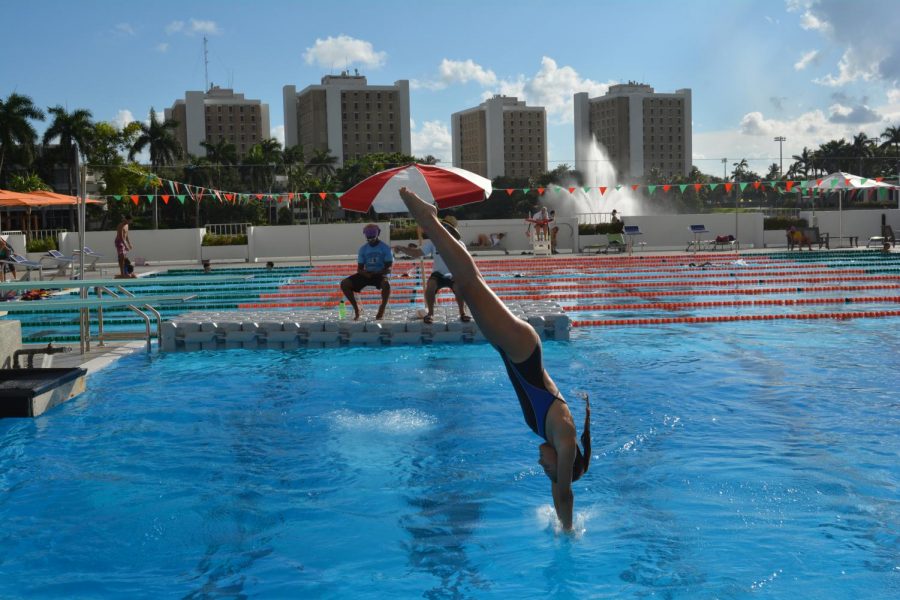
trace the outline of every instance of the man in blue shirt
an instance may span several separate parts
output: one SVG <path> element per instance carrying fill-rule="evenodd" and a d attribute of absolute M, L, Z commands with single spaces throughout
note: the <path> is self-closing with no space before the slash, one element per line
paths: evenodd
<path fill-rule="evenodd" d="M 354 320 L 358 320 L 361 314 L 355 295 L 366 287 L 373 286 L 377 289 L 381 290 L 382 300 L 376 315 L 376 321 L 383 317 L 391 291 L 389 280 L 386 276 L 390 273 L 393 261 L 393 255 L 389 246 L 378 239 L 381 230 L 376 224 L 367 224 L 363 230 L 367 243 L 360 248 L 358 254 L 358 269 L 356 273 L 342 280 L 341 288 L 354 310 Z"/>

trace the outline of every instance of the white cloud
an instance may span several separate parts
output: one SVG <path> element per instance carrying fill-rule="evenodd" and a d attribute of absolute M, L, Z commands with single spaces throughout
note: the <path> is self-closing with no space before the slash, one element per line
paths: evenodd
<path fill-rule="evenodd" d="M 808 66 L 817 62 L 817 59 L 819 55 L 819 50 L 813 50 L 803 54 L 799 61 L 794 64 L 794 69 L 798 71 L 803 70 Z"/>
<path fill-rule="evenodd" d="M 222 33 L 215 21 L 207 20 L 200 20 L 191 18 L 188 24 L 180 20 L 173 21 L 166 25 L 165 30 L 166 34 L 171 35 L 178 33 L 182 33 L 186 35 L 200 34 L 217 35 Z"/>
<path fill-rule="evenodd" d="M 134 28 L 128 23 L 123 22 L 115 25 L 114 29 L 117 34 L 123 35 L 134 36 L 135 32 Z"/>
<path fill-rule="evenodd" d="M 216 35 L 222 33 L 215 21 L 209 21 L 190 19 L 190 29 L 192 33 L 198 33 Z"/>
<path fill-rule="evenodd" d="M 441 81 L 447 84 L 458 83 L 466 83 L 473 81 L 483 86 L 490 86 L 496 84 L 497 78 L 494 72 L 475 63 L 470 59 L 463 61 L 455 61 L 444 58 L 439 68 L 439 74 Z"/>
<path fill-rule="evenodd" d="M 167 52 L 169 47 L 169 43 L 163 42 L 158 44 L 157 43 L 156 49 L 158 52 L 163 53 Z"/>
<path fill-rule="evenodd" d="M 411 131 L 411 151 L 414 156 L 423 157 L 430 155 L 437 157 L 445 164 L 452 164 L 452 137 L 448 124 L 437 120 L 424 122 L 419 130 L 415 130 L 415 123 L 412 119 L 410 123 Z"/>
<path fill-rule="evenodd" d="M 275 138 L 284 148 L 285 140 L 285 130 L 284 125 L 281 125 L 271 128 L 270 137 Z"/>
<path fill-rule="evenodd" d="M 337 67 L 347 67 L 351 64 L 357 64 L 370 67 L 379 67 L 384 64 L 386 57 L 386 52 L 376 52 L 370 42 L 353 38 L 345 35 L 340 35 L 336 37 L 329 37 L 325 39 L 317 39 L 312 47 L 308 48 L 304 54 L 304 58 L 307 64 L 313 64 L 328 69 L 333 69 Z"/>
<path fill-rule="evenodd" d="M 118 129 L 122 129 L 130 123 L 136 121 L 131 111 L 124 109 L 120 109 L 116 114 L 116 115 L 111 121 Z"/>
<path fill-rule="evenodd" d="M 170 23 L 165 27 L 165 32 L 170 35 L 183 31 L 185 23 L 182 21 L 174 21 Z"/>
<path fill-rule="evenodd" d="M 840 86 L 857 81 L 883 80 L 895 86 L 900 80 L 900 37 L 886 33 L 900 30 L 900 13 L 897 9 L 896 0 L 870 0 L 864 3 L 833 0 L 788 0 L 788 11 L 802 13 L 800 25 L 805 29 L 818 32 L 842 53 L 836 74 L 831 74 L 815 82 L 829 86 Z"/>
<path fill-rule="evenodd" d="M 570 66 L 558 66 L 554 59 L 544 56 L 541 61 L 541 67 L 530 79 L 520 75 L 516 80 L 501 82 L 500 93 L 507 95 L 513 95 L 533 106 L 542 106 L 546 108 L 549 118 L 558 123 L 569 123 L 573 122 L 574 106 L 573 94 L 580 92 L 586 92 L 592 97 L 604 95 L 614 82 L 603 83 L 583 78 Z"/>
<path fill-rule="evenodd" d="M 838 68 L 839 72 L 837 76 L 829 74 L 823 78 L 815 79 L 814 82 L 831 87 L 838 87 L 855 81 L 861 79 L 865 81 L 871 81 L 877 77 L 879 66 L 877 62 L 868 64 L 864 64 L 855 57 L 854 50 L 849 49 L 843 55 L 838 64 Z"/>

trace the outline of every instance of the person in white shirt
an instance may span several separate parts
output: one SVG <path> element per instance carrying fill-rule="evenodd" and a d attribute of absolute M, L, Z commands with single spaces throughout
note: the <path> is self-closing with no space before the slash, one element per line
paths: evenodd
<path fill-rule="evenodd" d="M 467 323 L 473 319 L 466 313 L 466 306 L 464 300 L 457 294 L 452 274 L 432 241 L 427 239 L 421 248 L 413 247 L 393 246 L 393 250 L 414 258 L 429 256 L 433 258 L 433 270 L 426 284 L 424 296 L 426 307 L 426 314 L 423 318 L 424 323 L 429 324 L 433 323 L 434 308 L 437 292 L 445 288 L 451 289 L 454 293 L 459 310 L 460 320 Z M 461 236 L 454 226 L 446 221 L 441 221 L 442 225 L 453 237 L 459 243 Z"/>

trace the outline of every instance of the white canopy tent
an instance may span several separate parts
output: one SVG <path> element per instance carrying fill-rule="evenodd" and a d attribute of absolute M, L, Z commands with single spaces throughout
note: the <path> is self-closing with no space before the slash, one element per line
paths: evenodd
<path fill-rule="evenodd" d="M 848 190 L 868 190 L 877 188 L 892 189 L 896 186 L 876 181 L 876 180 L 839 171 L 827 175 L 823 177 L 815 179 L 816 184 L 809 187 L 808 189 L 826 191 L 838 191 L 839 207 L 839 241 L 843 236 L 842 204 L 844 195 Z"/>

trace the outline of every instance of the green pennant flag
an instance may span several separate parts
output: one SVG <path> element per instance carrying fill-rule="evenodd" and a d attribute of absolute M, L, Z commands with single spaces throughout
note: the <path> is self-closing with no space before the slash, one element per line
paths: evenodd
<path fill-rule="evenodd" d="M 622 187 L 622 185 L 621 184 L 617 184 L 615 187 L 617 191 L 621 189 Z"/>
<path fill-rule="evenodd" d="M 881 200 L 885 200 L 886 198 L 887 192 L 887 188 L 879 187 L 878 190 L 878 199 Z"/>
<path fill-rule="evenodd" d="M 560 193 L 562 188 L 558 186 L 555 186 L 554 188 L 557 193 Z"/>
<path fill-rule="evenodd" d="M 335 192 L 334 195 L 339 199 L 345 193 L 341 192 Z"/>
<path fill-rule="evenodd" d="M 113 195 L 113 197 L 116 201 L 120 201 L 122 200 L 122 196 L 120 195 Z"/>
<path fill-rule="evenodd" d="M 831 181 L 831 188 L 833 188 L 836 186 L 837 182 L 837 178 L 832 178 Z"/>
<path fill-rule="evenodd" d="M 688 184 L 679 184 L 679 188 L 681 193 L 683 194 L 688 186 Z"/>
<path fill-rule="evenodd" d="M 589 193 L 591 188 L 590 186 L 586 186 L 588 187 L 583 187 L 583 191 L 586 193 Z"/>
<path fill-rule="evenodd" d="M 303 195 L 307 201 L 310 198 L 311 194 L 310 192 L 304 192 Z"/>
<path fill-rule="evenodd" d="M 528 194 L 530 192 L 530 188 L 523 188 L 523 192 L 524 194 Z"/>
<path fill-rule="evenodd" d="M 716 183 L 710 183 L 708 184 L 711 191 L 716 189 L 716 187 L 720 184 Z"/>
<path fill-rule="evenodd" d="M 865 184 L 868 180 L 868 178 L 861 178 L 860 183 L 861 185 L 865 185 Z"/>
<path fill-rule="evenodd" d="M 649 185 L 647 186 L 649 193 L 649 195 L 653 195 L 654 192 L 657 187 L 656 185 Z"/>
<path fill-rule="evenodd" d="M 184 204 L 186 196 L 184 195 L 177 195 L 176 197 L 178 201 L 182 204 Z"/>
<path fill-rule="evenodd" d="M 747 182 L 740 182 L 739 185 L 740 191 L 743 192 L 749 183 Z"/>
<path fill-rule="evenodd" d="M 148 194 L 147 197 L 148 204 L 149 203 L 153 203 L 156 196 Z"/>
<path fill-rule="evenodd" d="M 778 188 L 777 184 L 779 183 L 776 181 L 770 181 L 769 183 L 771 186 L 773 190 L 777 190 Z"/>

